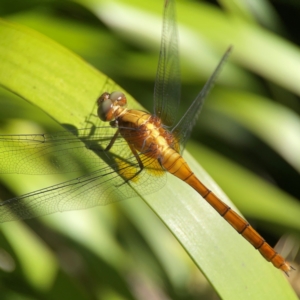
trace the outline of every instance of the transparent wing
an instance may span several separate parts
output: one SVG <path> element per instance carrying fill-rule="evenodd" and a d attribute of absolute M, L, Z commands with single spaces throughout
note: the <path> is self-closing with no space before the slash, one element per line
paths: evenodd
<path fill-rule="evenodd" d="M 84 209 L 99 205 L 104 205 L 142 194 L 149 193 L 162 187 L 165 183 L 165 175 L 157 161 L 142 155 L 143 166 L 152 166 L 148 169 L 145 169 L 142 173 L 138 174 L 139 166 L 134 155 L 125 161 L 121 160 L 117 163 L 104 167 L 89 174 L 72 180 L 14 198 L 5 201 L 0 204 L 0 222 L 4 222 L 22 219 L 27 219 L 62 211 Z M 148 172 L 153 173 L 148 176 Z"/>
<path fill-rule="evenodd" d="M 1 136 L 1 145 L 7 150 L 0 152 L 5 156 L 0 165 L 11 157 L 19 163 L 17 167 L 11 163 L 6 164 L 6 169 L 12 172 L 21 171 L 28 174 L 48 174 L 54 171 L 67 171 L 82 170 L 82 166 L 75 164 L 77 156 L 83 160 L 83 165 L 95 170 L 86 175 L 43 189 L 4 201 L 0 205 L 0 222 L 31 218 L 61 211 L 82 209 L 99 205 L 103 205 L 141 194 L 150 193 L 162 187 L 165 183 L 165 174 L 157 160 L 141 153 L 139 155 L 144 167 L 141 171 L 136 158 L 132 153 L 124 139 L 117 139 L 110 152 L 104 151 L 112 137 L 108 132 L 105 136 L 93 135 L 85 145 L 78 137 L 68 132 L 60 132 L 52 135 L 33 135 L 11 136 Z M 132 139 L 135 131 L 130 134 Z"/>
<path fill-rule="evenodd" d="M 218 65 L 200 92 L 190 106 L 183 116 L 172 130 L 172 132 L 178 141 L 180 141 L 181 149 L 182 152 L 184 148 L 188 139 L 201 111 L 201 109 L 204 103 L 205 98 L 213 86 L 216 79 L 223 65 L 227 59 L 232 49 L 230 46 L 223 56 Z"/>
<path fill-rule="evenodd" d="M 178 107 L 180 100 L 180 67 L 178 51 L 178 37 L 176 21 L 175 5 L 175 1 L 166 0 L 165 2 L 162 34 L 158 67 L 156 77 L 154 91 L 154 112 L 156 116 L 160 117 L 164 125 L 169 126 L 173 126 L 177 116 Z"/>
<path fill-rule="evenodd" d="M 72 172 L 81 170 L 87 168 L 94 168 L 98 161 L 97 153 L 100 157 L 116 130 L 108 126 L 103 127 L 93 128 L 87 134 L 87 129 L 82 129 L 71 131 L 63 131 L 50 134 L 14 135 L 0 135 L 0 173 L 9 174 L 9 173 L 28 174 L 48 174 Z M 115 146 L 121 148 L 127 145 L 123 139 L 117 139 Z"/>

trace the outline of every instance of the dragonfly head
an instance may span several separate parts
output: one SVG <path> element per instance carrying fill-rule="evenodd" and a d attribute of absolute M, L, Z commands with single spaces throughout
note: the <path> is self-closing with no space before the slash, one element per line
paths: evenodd
<path fill-rule="evenodd" d="M 116 91 L 110 94 L 107 92 L 103 93 L 98 99 L 97 101 L 98 107 L 98 113 L 97 111 L 99 118 L 103 121 L 110 121 L 114 119 L 115 117 L 115 113 L 120 107 L 124 107 L 127 103 L 126 97 L 125 96 L 122 92 Z"/>

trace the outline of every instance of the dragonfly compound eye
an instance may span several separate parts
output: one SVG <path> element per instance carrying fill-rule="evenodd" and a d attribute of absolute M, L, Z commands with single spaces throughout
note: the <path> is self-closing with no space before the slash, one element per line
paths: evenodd
<path fill-rule="evenodd" d="M 112 107 L 113 107 L 113 103 L 109 96 L 111 95 L 107 93 L 103 93 L 98 99 L 97 101 L 98 105 L 98 109 L 97 113 L 99 117 L 102 121 L 108 121 L 112 120 L 113 116 L 113 112 Z"/>
<path fill-rule="evenodd" d="M 125 94 L 119 91 L 115 91 L 110 94 L 110 98 L 112 102 L 116 102 L 116 101 L 118 102 L 113 104 L 115 105 L 124 106 L 127 104 L 127 100 Z"/>

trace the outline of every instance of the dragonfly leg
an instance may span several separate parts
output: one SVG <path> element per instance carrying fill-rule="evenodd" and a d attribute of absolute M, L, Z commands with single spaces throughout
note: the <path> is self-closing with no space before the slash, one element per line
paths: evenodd
<path fill-rule="evenodd" d="M 128 182 L 133 180 L 141 173 L 144 168 L 143 162 L 142 162 L 138 153 L 134 147 L 134 146 L 128 143 L 128 145 L 130 148 L 137 161 L 139 166 L 139 170 L 137 171 L 136 171 L 136 167 L 134 165 L 130 166 L 128 166 L 128 163 L 124 169 L 125 170 L 120 169 L 119 172 L 121 176 L 125 179 L 123 183 L 117 186 L 120 186 Z M 134 170 L 135 170 L 135 171 L 132 175 L 131 171 Z"/>
<path fill-rule="evenodd" d="M 107 146 L 104 151 L 109 151 L 115 142 L 119 134 L 119 129 L 117 129 L 117 130 L 110 142 Z"/>
<path fill-rule="evenodd" d="M 140 157 L 137 152 L 133 145 L 129 144 L 128 144 L 137 161 L 139 165 L 140 169 L 136 174 L 136 175 L 138 174 L 143 170 L 144 166 L 140 158 Z"/>

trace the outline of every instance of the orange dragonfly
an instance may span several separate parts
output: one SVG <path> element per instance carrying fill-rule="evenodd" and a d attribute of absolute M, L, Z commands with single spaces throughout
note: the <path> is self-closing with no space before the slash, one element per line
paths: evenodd
<path fill-rule="evenodd" d="M 240 234 L 254 246 L 263 256 L 268 261 L 287 274 L 293 268 L 255 231 L 252 226 L 223 202 L 197 178 L 181 155 L 207 94 L 211 88 L 221 67 L 230 53 L 230 47 L 226 52 L 210 78 L 184 115 L 178 121 L 176 118 L 180 97 L 179 61 L 177 48 L 177 28 L 175 18 L 175 0 L 165 0 L 163 28 L 160 55 L 154 91 L 154 115 L 143 111 L 126 108 L 126 97 L 122 92 L 103 93 L 97 101 L 98 117 L 104 122 L 109 122 L 108 126 L 94 126 L 89 133 L 84 129 L 46 134 L 24 135 L 0 135 L 0 173 L 45 174 L 78 171 L 81 167 L 76 158 L 84 157 L 85 167 L 92 171 L 87 175 L 10 199 L 0 203 L 0 222 L 31 218 L 61 211 L 81 209 L 110 203 L 159 189 L 164 185 L 165 172 L 168 172 L 181 179 L 193 188 Z"/>

